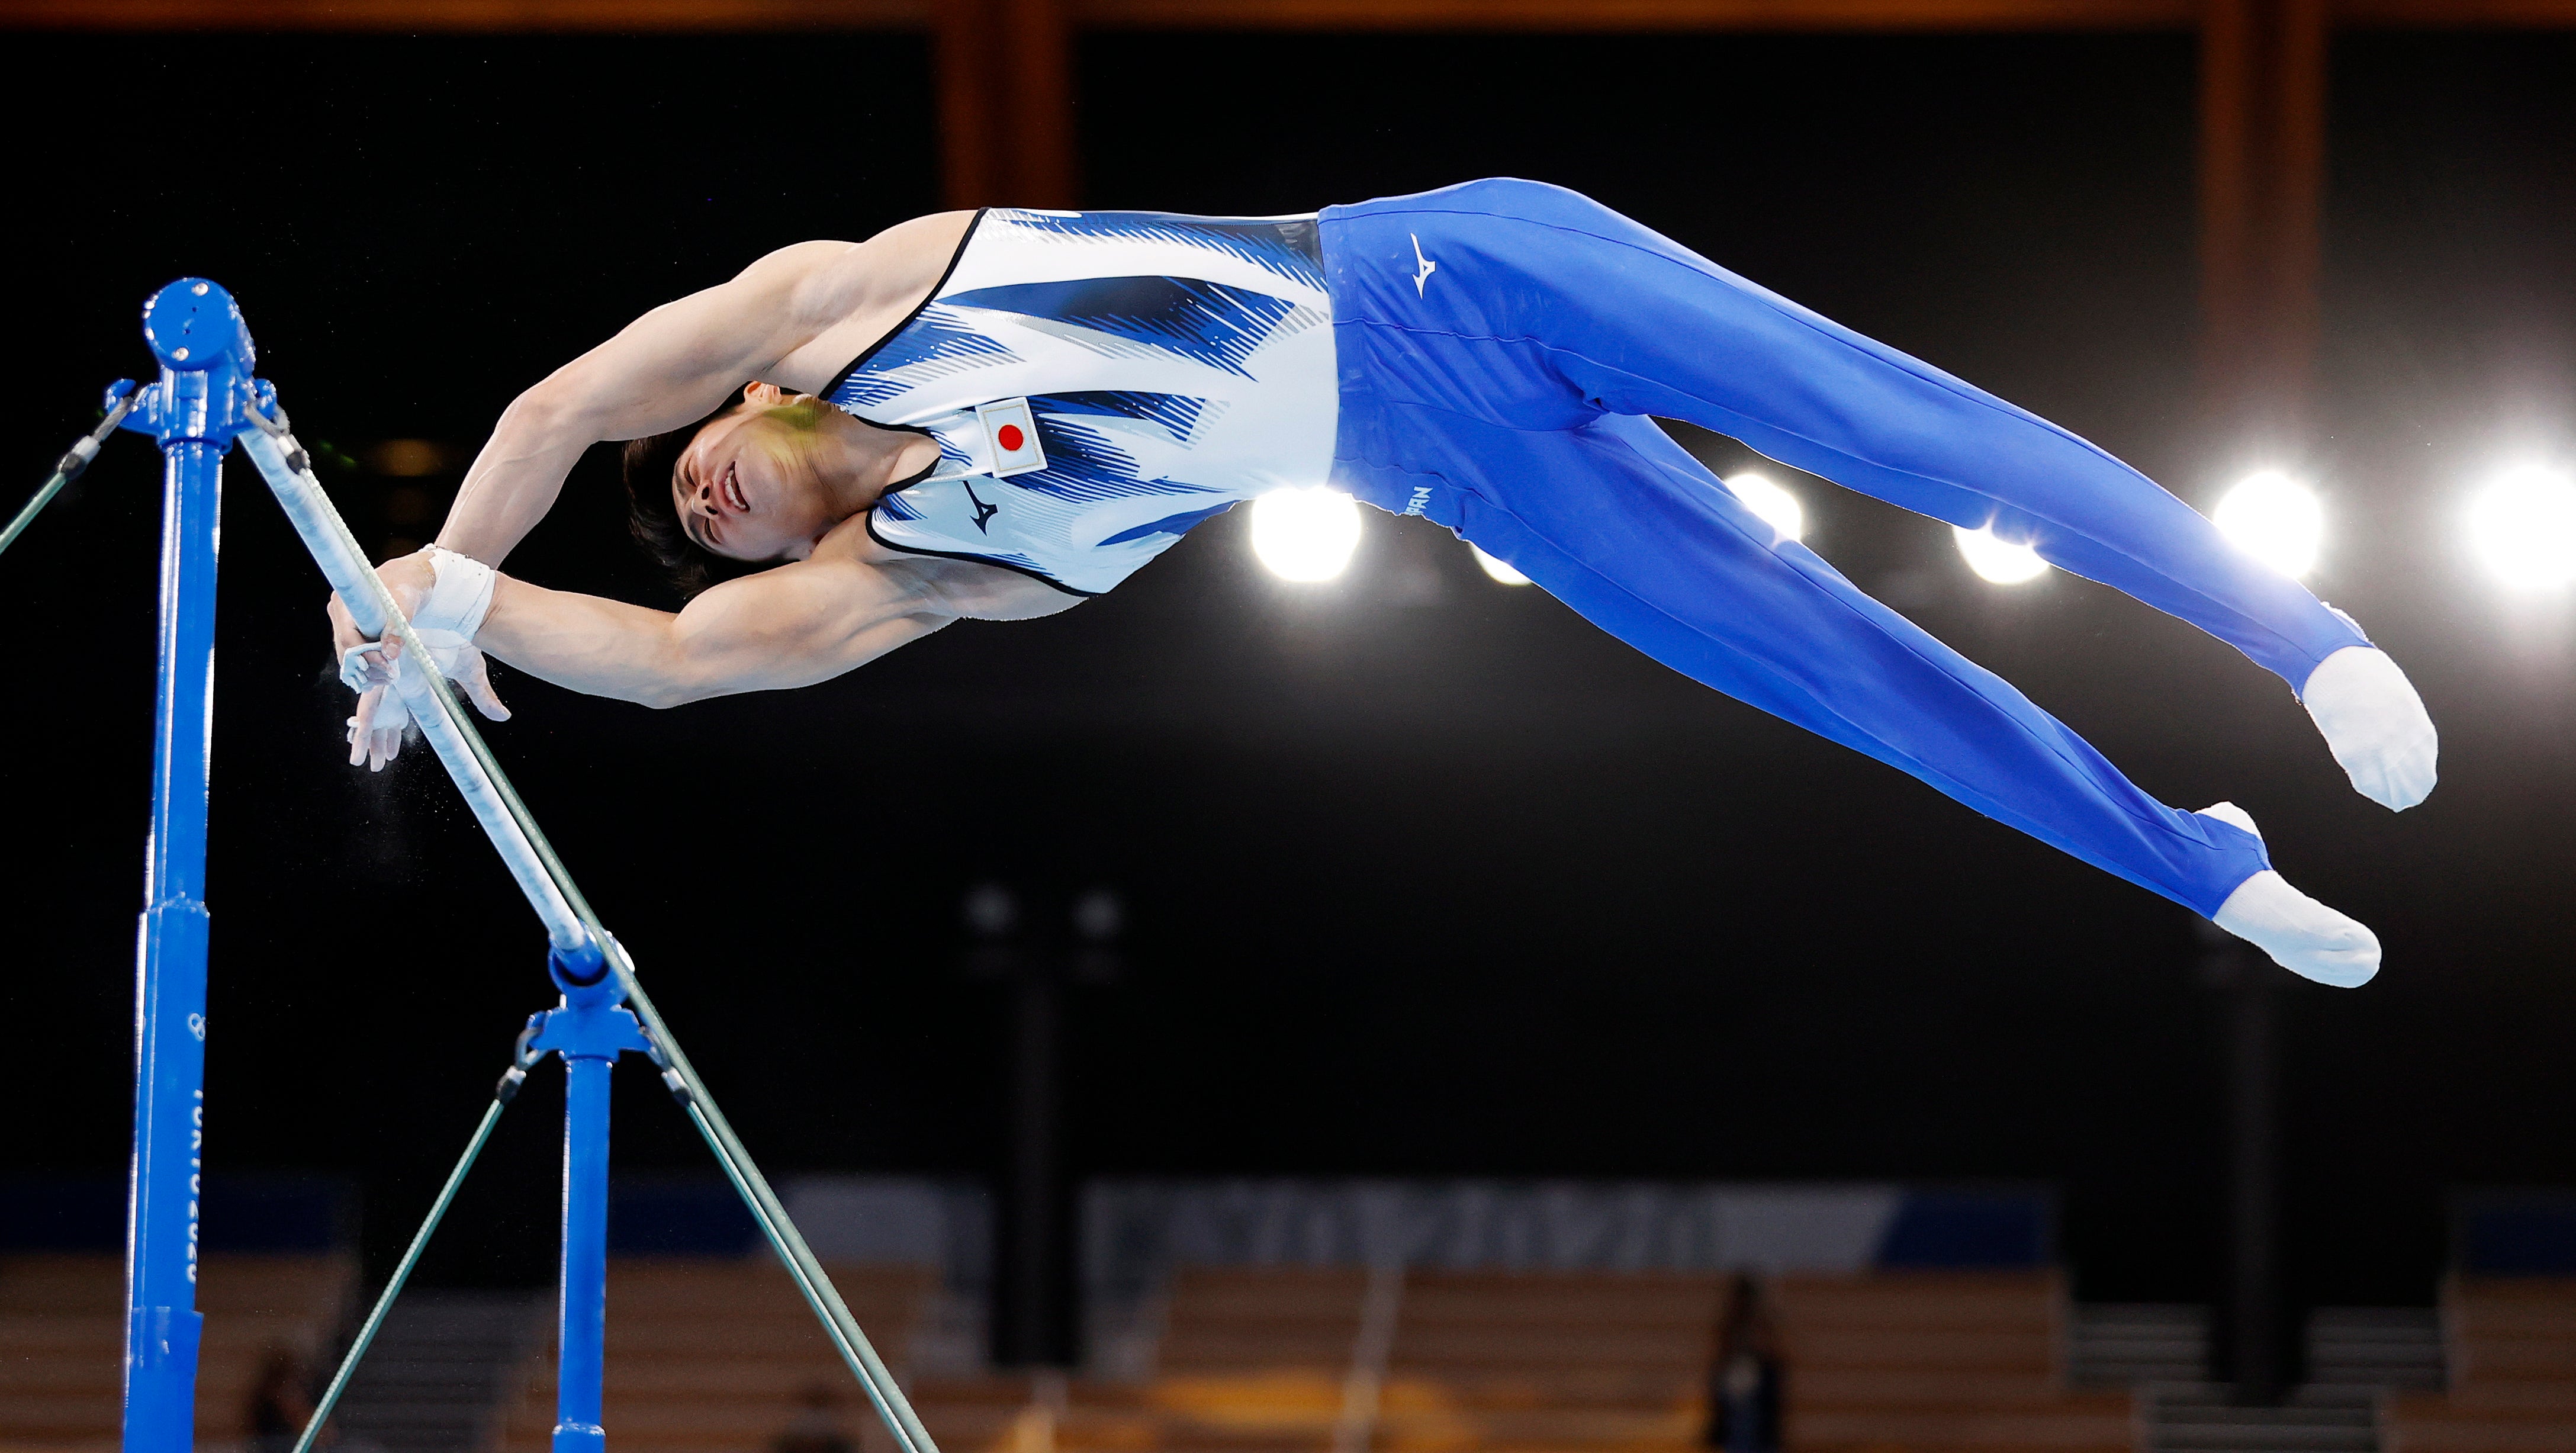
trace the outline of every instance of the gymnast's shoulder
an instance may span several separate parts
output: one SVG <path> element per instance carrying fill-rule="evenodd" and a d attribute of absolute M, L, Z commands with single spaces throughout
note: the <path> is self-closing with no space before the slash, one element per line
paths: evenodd
<path fill-rule="evenodd" d="M 821 240 L 798 243 L 764 255 L 727 285 L 736 309 L 758 315 L 782 329 L 791 344 L 775 371 L 777 380 L 808 391 L 839 372 L 856 355 L 901 324 L 934 289 L 956 255 L 976 214 L 962 211 L 928 215 L 897 224 L 861 242 Z"/>

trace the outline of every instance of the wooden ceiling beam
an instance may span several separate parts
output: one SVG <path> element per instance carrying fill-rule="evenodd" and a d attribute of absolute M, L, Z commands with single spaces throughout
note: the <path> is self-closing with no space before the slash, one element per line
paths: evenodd
<path fill-rule="evenodd" d="M 2320 216 L 2323 202 L 2329 0 L 2211 0 L 2200 46 L 2199 153 L 2202 388 L 2213 419 L 2232 440 L 2291 459 L 2304 442 L 2311 406 L 2319 331 Z"/>
<path fill-rule="evenodd" d="M 2527 29 L 2576 28 L 2576 0 L 2336 0 L 2333 10 L 2337 26 L 2361 28 L 2472 29 Z"/>
<path fill-rule="evenodd" d="M 560 33 L 761 32 L 805 30 L 928 30 L 934 0 L 0 0 L 0 30 L 528 34 Z"/>
<path fill-rule="evenodd" d="M 1590 32 L 2043 30 L 2182 29 L 2196 23 L 2201 0 L 1062 0 L 1063 24 L 1076 29 Z M 553 33 L 820 30 L 933 30 L 943 0 L 0 0 L 0 29 L 346 32 Z"/>
<path fill-rule="evenodd" d="M 961 209 L 993 204 L 1067 209 L 1076 205 L 1079 189 L 1071 25 L 1063 0 L 937 0 L 933 50 L 939 102 L 942 187 L 946 206 Z"/>
<path fill-rule="evenodd" d="M 1072 30 L 1614 33 L 2180 30 L 2200 25 L 2211 0 L 1060 0 L 1063 25 Z M 850 31 L 934 31 L 942 0 L 0 0 L 0 30 L 345 32 L 349 33 L 528 33 Z M 2332 0 L 2331 23 L 2345 27 L 2451 29 L 2576 28 L 2576 0 Z"/>
<path fill-rule="evenodd" d="M 1574 33 L 1996 31 L 2077 30 L 2181 30 L 2197 23 L 2201 0 L 1073 0 L 1075 23 L 1085 28 L 1128 30 L 1472 31 Z"/>
<path fill-rule="evenodd" d="M 939 100 L 943 182 L 949 205 L 1076 206 L 1080 194 L 1072 42 L 1084 30 L 1605 33 L 1746 32 L 1868 33 L 2198 30 L 2202 57 L 2199 120 L 2204 389 L 2230 435 L 2295 448 L 2308 416 L 2318 332 L 2318 264 L 2328 39 L 2336 26 L 2443 29 L 2576 27 L 2576 0 L 0 0 L 0 29 L 436 33 L 911 31 L 931 34 Z"/>

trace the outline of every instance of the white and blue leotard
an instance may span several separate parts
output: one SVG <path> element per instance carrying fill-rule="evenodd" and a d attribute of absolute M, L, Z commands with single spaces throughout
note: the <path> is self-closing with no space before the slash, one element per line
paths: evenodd
<path fill-rule="evenodd" d="M 856 360 L 822 392 L 827 401 L 874 425 L 928 432 L 943 452 L 930 478 L 887 493 L 869 518 L 871 535 L 894 549 L 1001 564 L 1082 596 L 1106 592 L 1208 517 L 1281 486 L 1323 484 L 1330 472 L 1337 409 L 1331 321 L 1315 218 L 1220 219 L 1127 212 L 1067 213 L 993 208 L 978 214 L 945 276 L 914 315 Z M 979 407 L 1025 398 L 1045 467 L 996 475 L 994 438 Z"/>
<path fill-rule="evenodd" d="M 1731 436 L 1782 462 L 1962 527 L 1983 527 L 2218 635 L 2298 688 L 2329 654 L 2368 640 L 2301 586 L 2232 547 L 2205 518 L 2102 449 L 1953 377 L 1784 300 L 1584 197 L 1538 183 L 1492 180 L 1289 218 L 1213 219 L 1142 213 L 984 212 L 926 305 L 837 379 L 825 397 L 865 421 L 932 433 L 944 455 L 929 477 L 886 495 L 869 526 L 890 547 L 1004 564 L 1083 595 L 1106 591 L 1203 519 L 1276 487 L 1330 482 L 1377 506 L 1447 525 L 1620 638 L 1703 683 L 1906 771 L 1973 808 L 2207 915 L 2269 861 L 2256 834 L 2158 802 L 2023 694 L 1864 594 L 1798 541 L 1781 537 L 1653 422 L 1676 417 Z"/>

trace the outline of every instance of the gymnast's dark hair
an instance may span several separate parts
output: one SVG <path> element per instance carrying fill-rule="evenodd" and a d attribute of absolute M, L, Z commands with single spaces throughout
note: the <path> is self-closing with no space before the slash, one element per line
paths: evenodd
<path fill-rule="evenodd" d="M 738 393 L 705 417 L 680 429 L 624 443 L 621 453 L 622 475 L 628 498 L 630 531 L 640 547 L 664 572 L 684 601 L 719 582 L 758 572 L 777 562 L 745 562 L 721 556 L 702 548 L 683 527 L 672 495 L 676 466 L 686 448 L 704 427 L 747 403 Z"/>

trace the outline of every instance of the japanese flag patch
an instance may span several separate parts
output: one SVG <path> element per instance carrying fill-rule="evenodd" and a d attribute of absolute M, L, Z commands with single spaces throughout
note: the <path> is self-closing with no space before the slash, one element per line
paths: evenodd
<path fill-rule="evenodd" d="M 989 449 L 989 474 L 996 479 L 1045 469 L 1047 464 L 1027 398 L 1014 398 L 982 404 L 975 410 L 985 430 Z"/>

